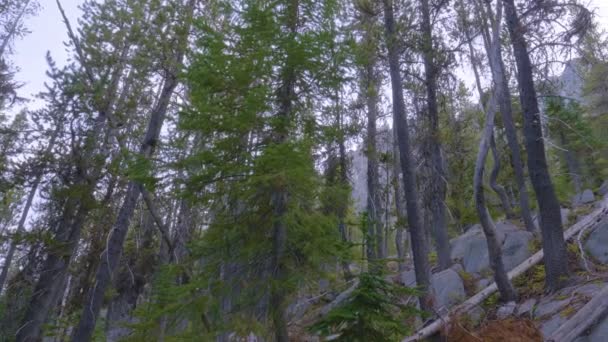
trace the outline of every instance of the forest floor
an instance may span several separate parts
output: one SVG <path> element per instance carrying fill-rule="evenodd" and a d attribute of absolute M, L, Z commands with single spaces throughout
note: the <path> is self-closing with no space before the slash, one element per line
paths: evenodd
<path fill-rule="evenodd" d="M 608 284 L 608 220 L 604 220 L 591 229 L 583 231 L 567 243 L 570 277 L 565 288 L 553 293 L 545 293 L 544 288 L 545 275 L 542 262 L 532 267 L 522 275 L 513 280 L 519 295 L 519 302 L 501 303 L 497 292 L 467 312 L 460 315 L 441 331 L 445 341 L 515 341 L 544 341 L 574 315 L 598 292 Z M 456 264 L 452 268 L 433 274 L 433 286 L 441 304 L 436 316 L 442 317 L 452 308 L 490 284 L 493 280 L 486 263 L 473 263 L 466 258 L 475 260 L 485 258 L 483 241 L 474 229 L 452 240 L 452 253 Z M 322 284 L 321 295 L 306 299 L 310 302 L 292 322 L 291 331 L 294 341 L 321 341 L 318 337 L 310 335 L 305 328 L 325 313 L 330 307 L 347 296 L 356 284 L 342 283 L 334 287 L 328 282 Z M 509 270 L 526 259 L 541 247 L 537 237 L 529 238 L 526 232 L 512 226 L 510 221 L 496 223 L 503 231 L 501 237 L 507 258 L 511 258 Z M 604 315 L 585 332 L 576 342 L 593 342 L 608 341 L 608 316 Z M 597 201 L 571 210 L 563 209 L 564 221 L 574 224 L 600 206 L 606 206 L 607 201 Z M 410 286 L 415 282 L 412 270 L 398 274 L 393 261 L 387 263 L 387 269 L 392 273 L 388 279 Z M 458 253 L 459 244 L 465 243 L 464 250 L 474 251 L 464 256 Z M 410 298 L 410 303 L 416 303 L 415 298 Z M 478 250 L 481 255 L 470 254 Z M 588 252 L 591 247 L 596 254 Z"/>

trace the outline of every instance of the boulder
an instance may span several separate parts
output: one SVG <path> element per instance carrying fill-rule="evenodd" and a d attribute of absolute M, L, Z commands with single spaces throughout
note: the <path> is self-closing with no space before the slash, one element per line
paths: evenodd
<path fill-rule="evenodd" d="M 581 193 L 576 195 L 572 198 L 572 202 L 573 206 L 578 206 L 594 202 L 595 201 L 595 197 L 593 193 L 590 189 L 586 189 Z"/>
<path fill-rule="evenodd" d="M 601 196 L 606 196 L 608 193 L 608 180 L 607 180 L 602 183 L 598 190 L 598 194 Z"/>
<path fill-rule="evenodd" d="M 512 231 L 507 234 L 505 241 L 502 247 L 502 251 L 503 263 L 507 271 L 511 270 L 531 256 L 532 253 L 529 246 L 534 237 L 533 233 L 521 230 Z"/>
<path fill-rule="evenodd" d="M 410 271 L 405 271 L 400 274 L 400 281 L 403 286 L 410 287 L 415 287 L 416 285 L 416 278 L 415 271 L 413 270 L 408 270 Z"/>
<path fill-rule="evenodd" d="M 496 314 L 497 318 L 497 319 L 501 320 L 505 319 L 514 314 L 517 304 L 513 301 L 512 301 L 503 305 L 498 309 Z"/>
<path fill-rule="evenodd" d="M 596 229 L 592 231 L 584 245 L 586 251 L 595 259 L 600 262 L 604 264 L 608 264 L 608 221 L 604 220 Z"/>
<path fill-rule="evenodd" d="M 466 296 L 463 281 L 457 272 L 451 268 L 432 275 L 431 280 L 431 285 L 436 296 L 437 306 L 438 308 L 449 307 L 461 302 Z"/>
<path fill-rule="evenodd" d="M 465 271 L 469 273 L 478 273 L 489 267 L 489 261 L 486 238 L 480 225 L 475 225 L 468 230 L 461 236 L 451 240 L 451 259 L 457 261 L 461 261 Z M 507 222 L 500 222 L 496 224 L 496 233 L 500 244 L 505 241 L 506 233 L 518 228 Z"/>
<path fill-rule="evenodd" d="M 538 301 L 534 298 L 530 298 L 518 306 L 516 310 L 516 314 L 521 317 L 531 318 L 533 310 L 537 302 Z"/>

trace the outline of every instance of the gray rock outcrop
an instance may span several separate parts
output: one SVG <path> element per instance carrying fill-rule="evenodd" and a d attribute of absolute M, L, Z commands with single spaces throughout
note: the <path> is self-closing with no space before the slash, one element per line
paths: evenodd
<path fill-rule="evenodd" d="M 592 256 L 596 260 L 604 264 L 608 264 L 608 220 L 604 220 L 596 229 L 591 232 L 584 245 L 584 247 L 588 254 Z"/>

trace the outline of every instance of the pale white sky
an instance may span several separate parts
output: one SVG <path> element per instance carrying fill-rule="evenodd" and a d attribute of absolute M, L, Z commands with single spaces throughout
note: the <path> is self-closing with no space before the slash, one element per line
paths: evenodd
<path fill-rule="evenodd" d="M 30 98 L 44 89 L 43 85 L 47 78 L 45 73 L 47 69 L 45 58 L 46 51 L 50 51 L 53 57 L 60 65 L 64 64 L 68 56 L 64 44 L 66 40 L 66 29 L 56 5 L 55 0 L 40 0 L 42 8 L 39 14 L 35 17 L 28 19 L 27 25 L 32 32 L 23 39 L 15 43 L 15 54 L 12 59 L 19 69 L 15 79 L 24 85 L 19 91 L 20 96 Z M 600 23 L 604 29 L 608 30 L 608 0 L 590 0 L 591 7 L 596 9 Z M 71 22 L 75 26 L 80 13 L 79 6 L 84 0 L 61 0 L 62 4 Z M 36 102 L 28 105 L 35 108 L 40 105 Z"/>

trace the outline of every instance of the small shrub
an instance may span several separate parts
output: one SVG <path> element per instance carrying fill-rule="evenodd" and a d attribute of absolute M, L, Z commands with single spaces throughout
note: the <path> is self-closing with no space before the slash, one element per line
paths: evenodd
<path fill-rule="evenodd" d="M 410 332 L 409 328 L 404 322 L 409 318 L 423 314 L 414 307 L 402 303 L 407 296 L 419 295 L 418 291 L 391 283 L 385 280 L 383 276 L 370 273 L 364 273 L 359 277 L 360 282 L 349 300 L 333 310 L 323 319 L 310 327 L 310 331 L 326 336 L 335 334 L 339 335 L 335 341 L 363 342 L 372 341 L 390 341 L 399 340 Z"/>

